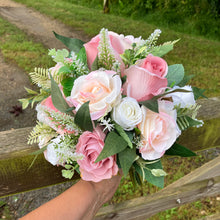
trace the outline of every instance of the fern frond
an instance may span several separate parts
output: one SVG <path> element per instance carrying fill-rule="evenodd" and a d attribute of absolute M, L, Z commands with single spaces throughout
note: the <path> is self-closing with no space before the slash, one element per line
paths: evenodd
<path fill-rule="evenodd" d="M 199 109 L 202 106 L 197 104 L 196 104 L 188 106 L 187 106 L 184 108 L 179 107 L 182 105 L 180 103 L 179 105 L 175 105 L 174 108 L 175 109 L 176 109 L 178 117 L 186 116 L 193 117 L 191 118 L 195 119 Z"/>
<path fill-rule="evenodd" d="M 41 123 L 38 120 L 36 125 L 30 133 L 29 137 L 28 138 L 28 144 L 39 143 L 39 137 L 41 136 L 43 138 L 47 136 L 51 139 L 52 139 L 52 138 L 57 136 L 57 134 L 52 128 L 45 124 Z"/>
<path fill-rule="evenodd" d="M 42 68 L 36 68 L 35 67 L 34 72 L 29 73 L 30 76 L 33 83 L 38 85 L 38 86 L 43 88 L 45 89 L 49 89 L 51 85 L 48 72 L 48 69 Z"/>

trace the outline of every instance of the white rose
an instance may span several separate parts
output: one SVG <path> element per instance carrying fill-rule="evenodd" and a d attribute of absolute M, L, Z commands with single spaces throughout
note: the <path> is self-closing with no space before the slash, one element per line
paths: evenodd
<path fill-rule="evenodd" d="M 182 89 L 190 91 L 191 92 L 175 92 L 168 95 L 169 96 L 171 96 L 173 100 L 174 105 L 179 105 L 179 103 L 181 108 L 182 108 L 193 105 L 195 104 L 195 100 L 193 92 L 191 86 L 187 85 L 183 87 L 175 86 L 174 86 L 172 90 L 178 89 Z"/>
<path fill-rule="evenodd" d="M 128 131 L 134 129 L 134 127 L 142 121 L 142 112 L 140 107 L 138 103 L 135 99 L 130 97 L 125 97 L 127 98 L 123 98 L 120 104 L 113 108 L 112 116 L 113 120 L 121 126 L 122 126 L 123 129 Z"/>
<path fill-rule="evenodd" d="M 71 93 L 71 94 L 67 99 L 70 105 L 74 105 L 77 111 L 84 102 L 90 101 L 89 106 L 90 111 L 92 120 L 95 120 L 102 117 L 106 114 L 111 111 L 113 107 L 119 103 L 121 98 L 121 80 L 119 76 L 113 71 L 106 71 L 98 70 L 90 73 L 86 75 L 81 76 L 75 80 Z"/>
<path fill-rule="evenodd" d="M 70 159 L 74 160 L 83 159 L 83 155 L 78 153 L 74 152 L 75 148 L 74 149 L 74 145 L 72 149 L 71 149 L 63 144 L 62 139 L 65 138 L 61 135 L 59 135 L 50 142 L 50 144 L 48 144 L 47 149 L 44 153 L 44 155 L 47 161 L 51 163 L 53 165 L 64 165 L 67 160 Z"/>

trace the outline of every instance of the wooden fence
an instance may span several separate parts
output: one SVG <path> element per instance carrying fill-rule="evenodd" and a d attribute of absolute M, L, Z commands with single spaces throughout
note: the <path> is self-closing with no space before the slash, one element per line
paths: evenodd
<path fill-rule="evenodd" d="M 220 156 L 214 159 L 155 194 L 130 200 L 116 205 L 112 205 L 102 208 L 97 214 L 96 219 L 145 219 L 161 211 L 182 205 L 199 199 L 204 197 L 218 195 L 220 194 Z M 29 154 L 38 149 L 37 145 L 27 145 L 27 137 L 32 128 L 31 127 L 0 132 L 0 197 L 9 195 L 55 184 L 68 181 L 61 176 L 61 167 L 53 166 L 44 159 L 43 155 L 39 155 L 32 167 L 28 170 L 34 156 Z M 202 106 L 199 112 L 199 118 L 202 118 L 206 122 L 204 127 L 190 131 L 190 136 L 182 135 L 180 142 L 187 139 L 187 147 L 197 151 L 209 148 L 216 148 L 220 147 L 220 97 L 216 98 L 204 99 L 198 101 Z M 78 179 L 79 175 L 75 175 L 73 179 Z"/>

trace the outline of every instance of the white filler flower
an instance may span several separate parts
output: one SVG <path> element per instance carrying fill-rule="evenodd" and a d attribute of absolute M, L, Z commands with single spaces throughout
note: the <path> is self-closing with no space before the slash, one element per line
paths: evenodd
<path fill-rule="evenodd" d="M 140 107 L 137 101 L 133 98 L 129 97 L 124 97 L 126 98 L 123 98 L 120 104 L 113 108 L 112 116 L 113 120 L 121 126 L 122 126 L 123 129 L 129 131 L 129 130 L 133 130 L 135 126 L 141 122 L 142 118 L 142 112 Z"/>

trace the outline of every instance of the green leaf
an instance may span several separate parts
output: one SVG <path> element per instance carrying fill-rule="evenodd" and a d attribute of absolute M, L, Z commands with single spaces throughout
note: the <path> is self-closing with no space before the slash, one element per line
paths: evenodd
<path fill-rule="evenodd" d="M 168 73 L 166 77 L 168 81 L 168 86 L 169 86 L 174 82 L 176 83 L 173 86 L 178 84 L 183 80 L 184 76 L 184 68 L 182 64 L 175 64 L 168 67 Z"/>
<path fill-rule="evenodd" d="M 144 179 L 145 179 L 150 183 L 160 188 L 163 188 L 164 186 L 164 176 L 160 176 L 158 177 L 154 176 L 151 172 L 152 169 L 163 169 L 162 166 L 161 162 L 160 160 L 156 162 L 151 164 L 146 164 L 145 167 L 141 168 L 139 164 L 138 163 L 134 163 L 134 166 L 137 172 L 142 176 L 144 175 Z"/>
<path fill-rule="evenodd" d="M 127 143 L 123 138 L 113 131 L 109 133 L 108 134 L 105 140 L 105 144 L 103 149 L 99 155 L 95 162 L 98 162 L 104 159 L 105 158 L 109 157 L 118 153 L 122 151 L 127 147 Z"/>
<path fill-rule="evenodd" d="M 29 103 L 29 99 L 19 99 L 19 103 L 20 101 L 22 105 L 22 109 L 26 109 L 28 106 L 30 102 Z"/>
<path fill-rule="evenodd" d="M 59 69 L 58 74 L 59 75 L 61 73 L 71 73 L 71 71 L 69 67 L 67 66 L 63 66 Z"/>
<path fill-rule="evenodd" d="M 98 55 L 97 55 L 93 63 L 92 62 L 91 70 L 93 71 L 98 70 Z"/>
<path fill-rule="evenodd" d="M 31 153 L 29 154 L 32 155 L 38 155 L 42 153 L 47 149 L 47 145 L 43 147 L 38 150 Z"/>
<path fill-rule="evenodd" d="M 173 50 L 173 45 L 171 44 L 167 45 L 163 45 L 156 47 L 153 48 L 152 51 L 149 52 L 155 56 L 161 57 L 163 56 L 172 50 Z"/>
<path fill-rule="evenodd" d="M 54 34 L 57 39 L 59 40 L 70 49 L 70 50 L 76 52 L 74 53 L 78 53 L 83 46 L 84 42 L 78 39 L 72 38 L 67 37 L 60 35 L 53 31 Z"/>
<path fill-rule="evenodd" d="M 175 142 L 170 149 L 169 149 L 164 153 L 167 155 L 174 155 L 183 157 L 187 157 L 196 156 L 196 154 L 194 152 L 187 148 Z"/>
<path fill-rule="evenodd" d="M 187 82 L 193 78 L 195 76 L 193 75 L 185 75 L 181 82 L 177 85 L 180 87 L 184 87 L 187 83 Z"/>
<path fill-rule="evenodd" d="M 87 57 L 85 47 L 83 46 L 80 50 L 78 54 L 77 55 L 77 59 L 79 59 L 83 64 L 87 66 Z"/>
<path fill-rule="evenodd" d="M 133 145 L 129 137 L 122 127 L 116 123 L 114 123 L 114 126 L 117 131 L 121 137 L 125 140 L 130 148 L 133 148 Z"/>
<path fill-rule="evenodd" d="M 62 80 L 61 85 L 63 86 L 63 90 L 64 94 L 66 97 L 70 96 L 71 92 L 74 82 L 75 79 L 72 77 L 68 77 L 70 78 L 64 78 L 66 79 Z"/>
<path fill-rule="evenodd" d="M 200 97 L 207 98 L 203 93 L 207 90 L 203 89 L 201 89 L 196 87 L 192 87 L 194 95 L 195 100 L 196 100 Z"/>
<path fill-rule="evenodd" d="M 73 112 L 69 112 L 67 113 L 66 110 L 69 109 L 69 106 L 63 97 L 63 96 L 57 84 L 52 77 L 50 73 L 51 81 L 51 96 L 54 107 L 57 109 L 61 112 L 69 114 L 69 115 L 74 116 Z"/>
<path fill-rule="evenodd" d="M 32 94 L 35 95 L 39 93 L 26 87 L 24 87 L 28 94 Z"/>
<path fill-rule="evenodd" d="M 128 172 L 131 167 L 137 156 L 136 154 L 136 150 L 135 148 L 131 149 L 130 148 L 126 148 L 126 149 L 122 151 L 119 154 L 118 152 L 118 156 L 120 163 L 124 176 L 127 176 Z"/>
<path fill-rule="evenodd" d="M 85 103 L 79 108 L 79 109 L 76 113 L 74 121 L 81 129 L 85 131 L 88 130 L 86 131 L 91 131 L 92 133 L 93 129 L 93 126 L 90 114 L 89 107 L 89 101 Z"/>
<path fill-rule="evenodd" d="M 152 98 L 152 99 L 140 102 L 139 103 L 143 105 L 150 110 L 154 112 L 159 113 L 158 104 L 158 102 L 156 96 Z"/>

